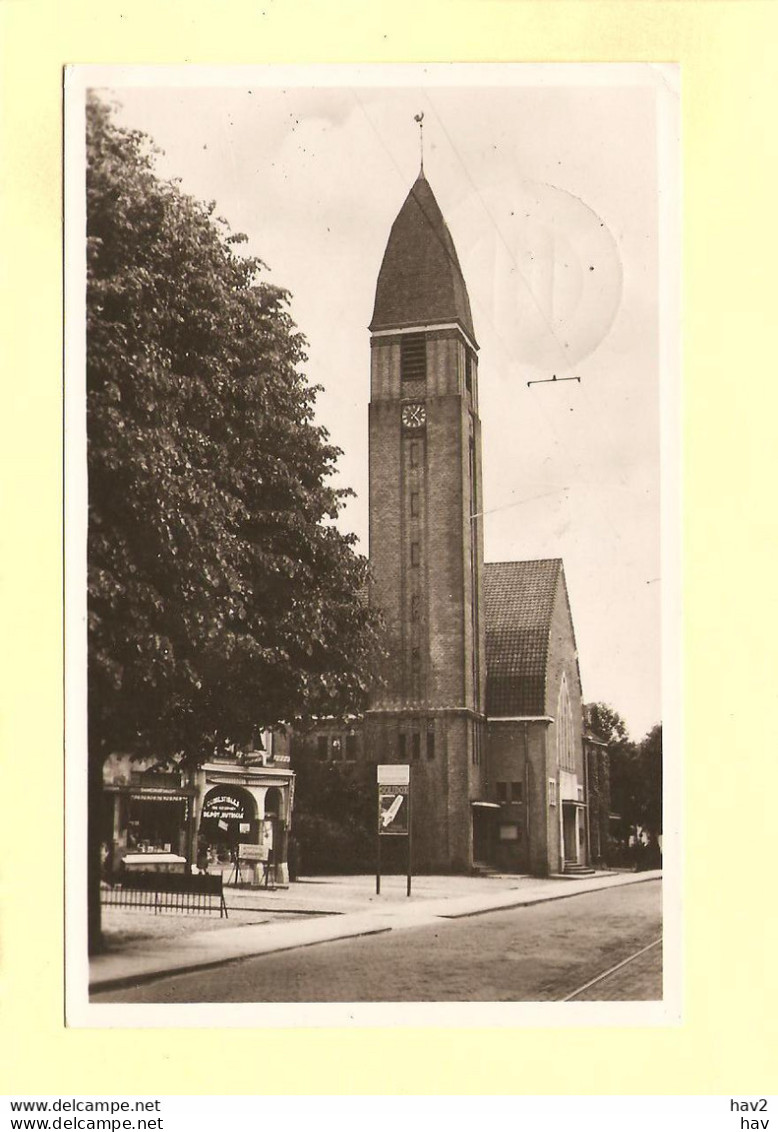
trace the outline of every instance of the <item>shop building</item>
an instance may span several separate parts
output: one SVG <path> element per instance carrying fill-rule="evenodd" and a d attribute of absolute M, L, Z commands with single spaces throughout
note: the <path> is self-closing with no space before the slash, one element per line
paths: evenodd
<path fill-rule="evenodd" d="M 262 846 L 266 863 L 253 861 L 241 866 L 243 879 L 258 881 L 267 877 L 277 884 L 288 884 L 288 842 L 294 802 L 294 779 L 284 735 L 263 734 L 260 750 L 220 755 L 191 772 L 175 759 L 161 761 L 114 754 L 103 764 L 104 802 L 102 833 L 104 873 L 115 876 L 128 866 L 183 871 L 188 862 L 196 867 L 224 870 L 234 864 L 240 845 Z"/>

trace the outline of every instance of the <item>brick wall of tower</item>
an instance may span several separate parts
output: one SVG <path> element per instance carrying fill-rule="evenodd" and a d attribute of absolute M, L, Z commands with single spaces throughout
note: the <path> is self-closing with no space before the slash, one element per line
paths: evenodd
<path fill-rule="evenodd" d="M 485 686 L 483 620 L 480 615 L 483 550 L 480 524 L 471 517 L 482 510 L 480 491 L 480 433 L 475 411 L 477 392 L 474 359 L 470 367 L 470 390 L 466 389 L 467 347 L 456 329 L 428 333 L 426 381 L 402 381 L 400 370 L 401 334 L 375 337 L 371 344 L 370 466 L 370 520 L 371 602 L 383 612 L 389 652 L 384 690 L 377 695 L 366 718 L 365 753 L 374 762 L 411 762 L 414 787 L 413 825 L 415 865 L 421 869 L 465 869 L 472 862 L 471 800 L 484 797 L 486 746 L 483 721 L 473 715 L 482 710 Z M 401 425 L 402 402 L 424 402 L 427 419 L 423 430 L 407 431 Z M 426 737 L 430 724 L 435 732 L 434 754 L 427 758 Z M 421 735 L 418 759 L 413 756 L 412 735 Z M 471 545 L 475 536 L 476 567 L 471 570 Z M 418 642 L 417 671 L 412 666 L 414 642 Z M 414 620 L 413 594 L 420 595 Z M 418 544 L 415 561 L 411 552 L 414 541 Z"/>
<path fill-rule="evenodd" d="M 409 762 L 411 766 L 413 851 L 414 869 L 422 872 L 467 870 L 472 862 L 472 832 L 470 818 L 470 802 L 474 796 L 474 781 L 479 777 L 482 764 L 474 765 L 472 761 L 474 722 L 467 713 L 436 711 L 381 712 L 368 712 L 365 722 L 364 743 L 365 757 L 377 763 Z M 430 731 L 434 732 L 434 753 L 429 753 L 427 738 Z M 414 748 L 413 735 L 419 735 L 419 748 Z M 400 742 L 400 735 L 405 737 L 403 747 Z"/>
<path fill-rule="evenodd" d="M 383 673 L 384 685 L 374 706 L 402 703 L 402 671 L 397 661 L 402 654 L 403 596 L 403 572 L 400 552 L 402 507 L 401 480 L 401 426 L 396 402 L 372 401 L 369 407 L 369 526 L 371 581 L 370 601 L 373 606 L 381 611 L 386 632 L 387 660 Z"/>

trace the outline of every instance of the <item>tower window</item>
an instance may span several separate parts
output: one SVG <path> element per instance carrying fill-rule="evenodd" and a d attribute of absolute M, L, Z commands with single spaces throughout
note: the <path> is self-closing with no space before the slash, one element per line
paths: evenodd
<path fill-rule="evenodd" d="M 418 441 L 413 441 L 410 445 L 410 463 L 411 467 L 418 467 L 420 460 L 420 445 Z"/>
<path fill-rule="evenodd" d="M 420 562 L 420 544 L 414 541 L 411 545 L 411 566 L 419 566 Z"/>
<path fill-rule="evenodd" d="M 420 596 L 417 594 L 413 594 L 411 598 L 411 620 L 415 622 L 419 621 L 420 617 Z"/>
<path fill-rule="evenodd" d="M 426 380 L 427 359 L 426 354 L 426 336 L 422 334 L 406 334 L 401 339 L 401 377 L 403 381 L 420 380 Z"/>
<path fill-rule="evenodd" d="M 410 512 L 412 517 L 417 517 L 419 514 L 419 492 L 412 492 L 410 499 Z"/>
<path fill-rule="evenodd" d="M 417 647 L 413 647 L 411 654 L 412 668 L 414 672 L 418 672 L 420 668 L 420 649 Z"/>
<path fill-rule="evenodd" d="M 473 360 L 473 356 L 469 350 L 465 350 L 465 383 L 467 392 L 472 394 L 474 364 Z"/>

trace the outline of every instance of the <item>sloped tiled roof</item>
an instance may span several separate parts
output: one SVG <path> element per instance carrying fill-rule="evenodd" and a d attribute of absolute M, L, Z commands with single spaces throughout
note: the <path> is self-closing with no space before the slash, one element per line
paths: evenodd
<path fill-rule="evenodd" d="M 453 241 L 436 199 L 424 175 L 420 174 L 409 193 L 392 227 L 378 278 L 374 311 L 369 329 L 373 331 L 395 329 L 423 324 L 457 322 L 474 339 L 471 311 L 466 287 Z"/>
<path fill-rule="evenodd" d="M 487 678 L 486 711 L 489 716 L 544 715 L 545 708 L 546 671 L 553 607 L 562 572 L 562 561 L 557 558 L 521 562 L 484 563 L 484 606 L 485 610 Z"/>

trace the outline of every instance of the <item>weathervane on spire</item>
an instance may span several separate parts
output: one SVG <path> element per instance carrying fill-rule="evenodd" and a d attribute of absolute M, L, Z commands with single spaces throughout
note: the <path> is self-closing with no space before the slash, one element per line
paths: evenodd
<path fill-rule="evenodd" d="M 423 124 L 424 112 L 414 115 L 414 121 L 418 123 L 420 132 L 420 171 L 422 175 L 424 171 L 423 160 L 424 153 L 423 152 Z"/>

